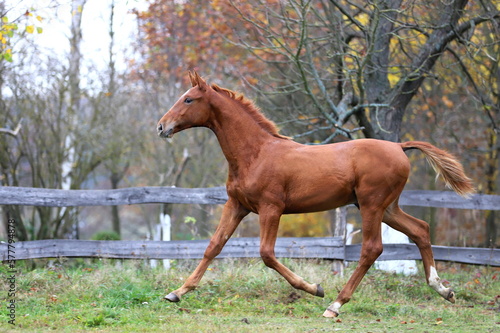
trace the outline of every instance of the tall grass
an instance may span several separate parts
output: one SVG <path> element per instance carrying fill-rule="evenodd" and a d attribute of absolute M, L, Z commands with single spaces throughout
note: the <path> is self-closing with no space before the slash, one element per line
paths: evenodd
<path fill-rule="evenodd" d="M 169 303 L 162 300 L 166 292 L 178 288 L 194 268 L 197 261 L 177 261 L 169 271 L 148 268 L 144 261 L 63 261 L 49 267 L 29 269 L 19 263 L 16 278 L 16 327 L 9 324 L 5 306 L 0 313 L 0 332 L 13 329 L 24 331 L 49 331 L 152 332 L 157 331 L 180 332 L 313 332 L 328 331 L 371 332 L 399 332 L 409 330 L 417 332 L 492 332 L 500 330 L 500 281 L 500 271 L 496 268 L 451 265 L 444 267 L 441 277 L 449 281 L 457 293 L 457 303 L 453 305 L 446 302 L 426 285 L 423 275 L 406 277 L 371 269 L 352 298 L 341 310 L 341 316 L 335 320 L 321 318 L 323 311 L 332 302 L 353 271 L 349 267 L 344 277 L 332 275 L 328 261 L 282 260 L 293 270 L 312 283 L 321 283 L 326 292 L 326 297 L 321 299 L 293 289 L 283 278 L 256 259 L 216 260 L 210 268 L 198 289 L 184 296 L 180 303 Z M 4 304 L 8 300 L 6 288 L 2 288 L 1 298 Z M 0 270 L 4 277 L 9 270 L 4 265 Z"/>

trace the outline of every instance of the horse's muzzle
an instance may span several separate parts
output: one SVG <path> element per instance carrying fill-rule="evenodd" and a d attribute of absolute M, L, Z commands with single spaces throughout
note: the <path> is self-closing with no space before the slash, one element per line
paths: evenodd
<path fill-rule="evenodd" d="M 173 135 L 174 129 L 173 127 L 167 128 L 161 124 L 158 124 L 157 128 L 157 132 L 158 136 L 165 138 L 171 138 Z"/>

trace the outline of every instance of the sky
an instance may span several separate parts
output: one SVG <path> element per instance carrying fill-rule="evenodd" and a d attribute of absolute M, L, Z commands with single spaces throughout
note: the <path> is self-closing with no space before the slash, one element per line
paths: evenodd
<path fill-rule="evenodd" d="M 9 21 L 22 16 L 28 10 L 33 14 L 25 24 L 21 19 L 21 26 L 32 24 L 43 29 L 42 33 L 35 32 L 30 37 L 43 53 L 52 53 L 62 57 L 68 54 L 71 18 L 71 0 L 5 0 Z M 109 59 L 108 51 L 110 39 L 108 32 L 111 0 L 87 0 L 83 10 L 82 23 L 82 40 L 81 49 L 83 57 L 83 67 L 93 67 L 98 70 L 104 69 Z M 118 71 L 124 70 L 126 65 L 125 59 L 133 55 L 133 51 L 130 46 L 137 31 L 137 25 L 134 15 L 129 12 L 134 8 L 147 9 L 147 1 L 142 0 L 115 0 L 115 14 L 114 18 L 115 44 L 114 49 Z M 37 15 L 41 17 L 42 21 L 36 20 Z"/>

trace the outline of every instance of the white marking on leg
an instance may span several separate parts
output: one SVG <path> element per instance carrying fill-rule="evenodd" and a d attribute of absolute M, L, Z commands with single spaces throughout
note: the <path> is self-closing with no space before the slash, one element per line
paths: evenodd
<path fill-rule="evenodd" d="M 450 289 L 443 286 L 440 279 L 434 266 L 431 266 L 430 269 L 429 282 L 428 282 L 430 287 L 431 287 L 442 296 L 442 297 L 447 298 L 450 292 Z"/>
<path fill-rule="evenodd" d="M 332 306 L 332 310 L 335 312 L 339 313 L 339 309 L 343 305 L 338 302 L 334 302 Z"/>
<path fill-rule="evenodd" d="M 331 318 L 337 317 L 339 314 L 339 310 L 342 305 L 338 302 L 335 302 L 329 306 L 325 311 L 323 314 L 324 317 Z"/>

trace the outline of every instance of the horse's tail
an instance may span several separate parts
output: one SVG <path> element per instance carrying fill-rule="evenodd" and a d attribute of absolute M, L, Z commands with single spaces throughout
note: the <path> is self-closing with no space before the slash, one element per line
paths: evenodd
<path fill-rule="evenodd" d="M 457 159 L 453 155 L 430 144 L 431 143 L 416 141 L 410 141 L 408 142 L 400 143 L 400 145 L 404 151 L 411 149 L 418 149 L 424 153 L 429 163 L 437 173 L 437 177 L 442 176 L 446 185 L 455 191 L 455 192 L 464 197 L 468 197 L 475 192 L 471 179 L 465 175 L 463 167 Z"/>

